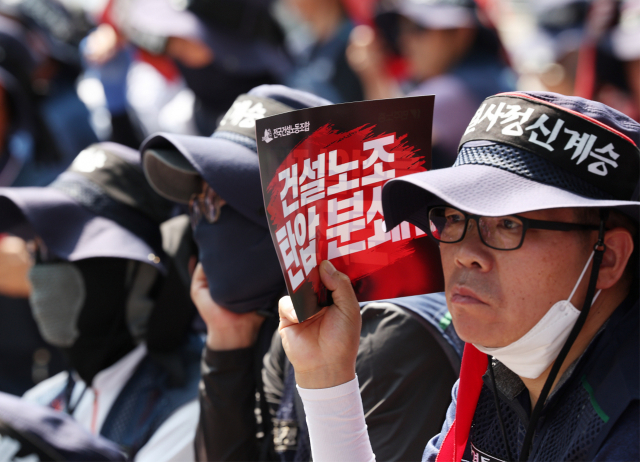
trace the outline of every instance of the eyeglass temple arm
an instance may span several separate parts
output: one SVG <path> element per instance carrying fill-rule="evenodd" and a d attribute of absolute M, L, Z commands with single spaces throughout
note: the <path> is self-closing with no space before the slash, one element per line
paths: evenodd
<path fill-rule="evenodd" d="M 525 218 L 528 228 L 536 229 L 553 230 L 567 231 L 576 230 L 597 230 L 600 228 L 596 225 L 592 225 L 575 223 L 570 223 L 549 221 L 530 219 Z M 522 219 L 525 217 L 519 217 Z"/>

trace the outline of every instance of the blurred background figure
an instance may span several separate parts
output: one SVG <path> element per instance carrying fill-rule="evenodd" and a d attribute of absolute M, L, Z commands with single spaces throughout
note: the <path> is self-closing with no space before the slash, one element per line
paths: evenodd
<path fill-rule="evenodd" d="M 19 8 L 22 2 L 11 2 L 13 8 L 6 7 L 5 0 L 0 1 L 0 91 L 0 186 L 45 186 L 69 165 L 77 153 L 97 139 L 89 123 L 88 112 L 75 91 L 75 82 L 81 71 L 79 56 L 73 37 L 66 37 L 71 43 L 63 42 L 52 34 L 58 29 L 51 30 L 40 26 L 40 16 L 34 18 L 28 15 L 32 10 Z M 74 21 L 63 8 L 51 8 L 58 16 L 54 19 L 67 22 L 58 26 L 71 27 Z M 78 32 L 77 27 L 67 32 L 69 36 L 86 33 L 87 29 Z M 50 2 L 42 1 L 42 7 L 48 6 Z"/>
<path fill-rule="evenodd" d="M 640 120 L 640 0 L 624 0 L 620 5 L 618 21 L 613 28 L 612 33 L 612 48 L 615 56 L 623 63 L 625 76 L 632 107 L 627 114 L 631 116 L 636 120 Z M 632 111 L 636 112 L 632 115 Z"/>
<path fill-rule="evenodd" d="M 210 135 L 236 96 L 262 83 L 278 83 L 290 69 L 290 62 L 283 48 L 283 34 L 270 12 L 271 0 L 205 1 L 178 2 L 166 0 L 111 0 L 99 19 L 100 25 L 86 40 L 85 54 L 89 68 L 87 97 L 91 100 L 97 77 L 104 92 L 104 98 L 94 98 L 91 104 L 98 107 L 105 104 L 111 115 L 113 135 L 111 139 L 132 145 L 130 129 L 126 129 L 126 116 L 132 121 L 137 145 L 148 134 L 160 130 L 176 133 Z"/>
<path fill-rule="evenodd" d="M 35 264 L 29 272 L 31 310 L 42 336 L 64 354 L 69 369 L 40 383 L 25 393 L 25 399 L 66 412 L 91 433 L 100 435 L 120 445 L 130 458 L 141 461 L 193 460 L 193 442 L 198 415 L 197 391 L 200 374 L 199 363 L 203 340 L 191 330 L 195 309 L 189 298 L 187 269 L 190 252 L 180 251 L 185 236 L 191 237 L 187 218 L 183 217 L 181 226 L 163 226 L 173 214 L 173 205 L 156 194 L 144 179 L 138 151 L 113 143 L 93 144 L 80 153 L 69 168 L 48 187 L 0 188 L 0 231 L 8 231 L 29 240 Z"/>
<path fill-rule="evenodd" d="M 517 60 L 521 61 L 524 72 L 536 77 L 538 82 L 529 80 L 525 85 L 568 95 L 574 95 L 602 102 L 637 120 L 640 116 L 640 0 L 543 0 L 529 4 L 536 27 L 535 32 L 515 50 Z"/>
<path fill-rule="evenodd" d="M 91 27 L 82 14 L 70 11 L 57 2 L 40 0 L 26 2 L 2 0 L 0 4 L 0 186 L 44 186 L 50 182 L 69 165 L 77 153 L 97 138 L 89 123 L 89 112 L 76 93 L 75 83 L 81 69 L 77 44 Z M 30 313 L 27 299 L 30 285 L 26 276 L 31 264 L 25 242 L 17 237 L 0 234 L 0 354 L 4 358 L 0 365 L 0 391 L 20 394 L 40 381 L 61 370 L 62 362 L 59 354 L 42 340 Z"/>
<path fill-rule="evenodd" d="M 361 84 L 357 76 L 347 63 L 346 50 L 354 24 L 348 13 L 349 4 L 343 0 L 281 0 L 280 5 L 281 15 L 288 26 L 287 44 L 294 61 L 294 69 L 285 77 L 285 82 L 288 86 L 310 92 L 336 103 L 362 100 L 364 96 Z"/>
<path fill-rule="evenodd" d="M 529 62 L 525 64 L 533 67 L 539 78 L 542 85 L 550 91 L 568 95 L 573 94 L 577 67 L 579 50 L 584 36 L 584 30 L 591 0 L 543 0 L 530 3 L 532 18 L 535 22 L 535 30 L 515 53 L 522 59 Z"/>
<path fill-rule="evenodd" d="M 436 94 L 433 128 L 433 168 L 451 165 L 455 159 L 458 142 L 481 101 L 489 95 L 513 89 L 515 79 L 506 62 L 498 34 L 472 0 L 459 1 L 451 0 L 436 0 L 427 2 L 416 0 L 381 1 L 375 19 L 376 29 L 365 26 L 358 27 L 353 31 L 348 52 L 349 62 L 361 79 L 366 98 L 375 99 L 406 95 Z M 392 76 L 386 64 L 393 54 L 401 56 L 406 63 L 406 78 L 399 81 Z"/>

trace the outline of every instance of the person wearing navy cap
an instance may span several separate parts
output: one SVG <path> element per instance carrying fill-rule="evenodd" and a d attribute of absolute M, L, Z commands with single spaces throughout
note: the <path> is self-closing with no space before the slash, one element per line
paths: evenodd
<path fill-rule="evenodd" d="M 287 291 L 264 211 L 256 145 L 255 119 L 293 110 L 329 104 L 326 100 L 305 92 L 275 85 L 263 85 L 239 96 L 210 138 L 164 134 L 152 135 L 141 147 L 144 169 L 150 184 L 164 197 L 189 205 L 195 239 L 199 249 L 200 263 L 193 276 L 192 297 L 208 327 L 200 394 L 201 412 L 195 452 L 199 460 L 309 460 L 310 449 L 304 411 L 295 387 L 294 369 L 285 357 L 274 314 L 278 299 Z M 376 439 L 374 445 L 386 459 L 409 460 L 419 458 L 430 434 L 438 430 L 444 418 L 449 391 L 455 380 L 461 355 L 460 342 L 452 327 L 442 321 L 448 318 L 443 294 L 363 304 L 362 311 L 365 321 L 361 332 L 357 367 L 361 376 L 370 380 L 362 389 L 368 423 Z M 258 404 L 262 424 L 256 421 L 256 390 L 261 398 Z M 426 385 L 420 378 L 424 374 L 436 377 Z M 393 419 L 391 415 L 405 415 L 406 423 Z M 266 436 L 257 438 L 258 429 Z"/>
<path fill-rule="evenodd" d="M 93 144 L 79 154 L 69 168 L 47 187 L 0 188 L 0 229 L 29 241 L 35 262 L 29 274 L 31 284 L 30 303 L 33 316 L 44 339 L 61 350 L 68 361 L 70 369 L 40 383 L 25 394 L 25 399 L 66 412 L 87 429 L 120 445 L 131 460 L 188 460 L 194 458 L 192 445 L 197 419 L 197 389 L 202 339 L 189 333 L 195 311 L 189 300 L 187 286 L 179 280 L 178 264 L 166 252 L 160 225 L 173 216 L 173 204 L 158 196 L 145 181 L 137 151 L 114 143 Z"/>
<path fill-rule="evenodd" d="M 456 331 L 466 343 L 460 374 L 442 430 L 428 443 L 423 461 L 497 460 L 639 460 L 639 394 L 638 221 L 640 217 L 640 124 L 599 102 L 544 92 L 516 92 L 494 95 L 483 102 L 462 137 L 456 163 L 450 168 L 411 175 L 385 183 L 382 195 L 387 230 L 406 220 L 420 227 L 440 244 L 447 302 Z M 286 351 L 297 372 L 296 378 L 307 416 L 314 460 L 374 460 L 364 422 L 353 364 L 360 324 L 358 307 L 347 277 L 323 261 L 320 276 L 336 301 L 314 325 L 298 325 L 289 298 L 280 301 L 280 330 Z"/>

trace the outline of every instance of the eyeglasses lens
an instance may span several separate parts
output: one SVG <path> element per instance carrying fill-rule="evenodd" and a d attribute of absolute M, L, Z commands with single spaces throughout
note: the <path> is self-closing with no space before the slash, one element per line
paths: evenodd
<path fill-rule="evenodd" d="M 449 243 L 459 242 L 463 238 L 469 218 L 476 222 L 481 239 L 488 246 L 496 249 L 509 250 L 517 248 L 522 240 L 524 229 L 524 223 L 516 216 L 494 217 L 481 217 L 469 215 L 450 207 L 434 207 L 429 211 L 430 230 L 433 237 L 440 242 Z"/>
<path fill-rule="evenodd" d="M 463 213 L 452 208 L 442 207 L 436 207 L 431 209 L 429 214 L 430 228 L 433 237 L 439 241 L 451 243 L 456 242 L 461 239 L 464 233 L 466 220 Z"/>

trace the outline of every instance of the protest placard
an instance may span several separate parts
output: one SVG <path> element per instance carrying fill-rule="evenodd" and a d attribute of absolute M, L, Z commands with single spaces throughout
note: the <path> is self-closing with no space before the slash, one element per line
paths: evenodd
<path fill-rule="evenodd" d="M 443 290 L 443 280 L 437 246 L 422 230 L 406 222 L 387 232 L 385 228 L 381 200 L 382 187 L 387 180 L 430 169 L 431 162 L 431 136 L 434 96 L 421 96 L 341 104 L 293 111 L 257 120 L 256 128 L 263 194 L 270 229 L 289 291 L 299 320 L 306 320 L 332 301 L 330 295 L 321 282 L 318 270 L 321 260 L 329 259 L 338 270 L 350 276 L 359 301 L 379 300 Z"/>

